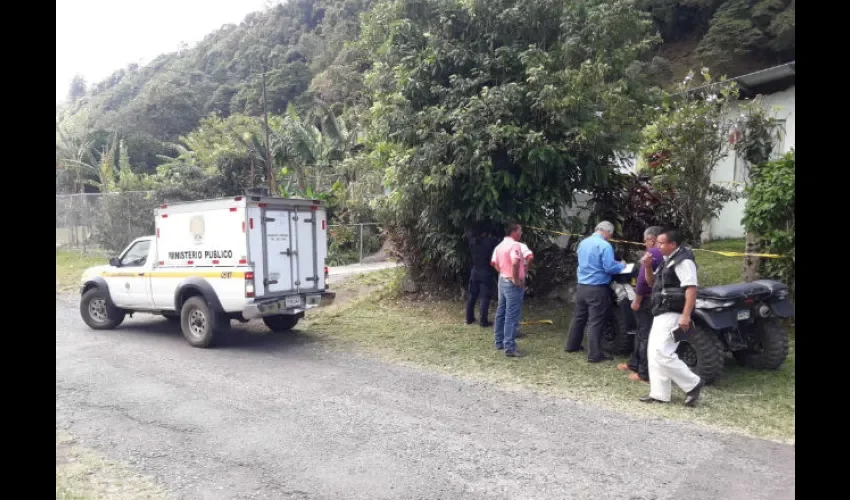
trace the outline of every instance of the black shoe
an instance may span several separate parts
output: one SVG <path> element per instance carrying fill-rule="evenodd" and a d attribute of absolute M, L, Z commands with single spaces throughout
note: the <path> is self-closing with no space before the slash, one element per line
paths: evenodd
<path fill-rule="evenodd" d="M 607 361 L 611 361 L 614 359 L 613 356 L 609 355 L 603 355 L 602 357 L 598 358 L 589 358 L 586 360 L 590 363 L 598 363 Z"/>
<path fill-rule="evenodd" d="M 497 344 L 496 346 L 495 344 L 495 348 L 498 350 L 504 350 L 504 346 L 502 345 Z"/>
<path fill-rule="evenodd" d="M 639 400 L 640 402 L 649 403 L 665 403 L 667 402 L 663 401 L 653 398 L 650 396 L 640 397 Z"/>
<path fill-rule="evenodd" d="M 493 324 L 489 322 L 484 322 L 479 325 L 483 328 L 488 328 L 493 326 Z"/>
<path fill-rule="evenodd" d="M 700 396 L 701 390 L 704 385 L 704 381 L 705 380 L 701 379 L 695 388 L 688 392 L 684 403 L 686 407 L 687 406 L 691 407 L 695 406 Z"/>
<path fill-rule="evenodd" d="M 565 347 L 564 351 L 568 353 L 571 353 L 582 352 L 585 350 L 584 347 L 579 347 L 578 349 L 572 350 L 571 350 L 566 347 Z"/>
<path fill-rule="evenodd" d="M 466 325 L 471 325 L 475 323 L 475 322 L 474 318 L 472 321 L 468 320 L 466 321 Z"/>
<path fill-rule="evenodd" d="M 507 357 L 511 357 L 520 358 L 526 356 L 523 354 L 516 350 L 512 350 L 514 351 L 505 351 L 505 356 Z"/>

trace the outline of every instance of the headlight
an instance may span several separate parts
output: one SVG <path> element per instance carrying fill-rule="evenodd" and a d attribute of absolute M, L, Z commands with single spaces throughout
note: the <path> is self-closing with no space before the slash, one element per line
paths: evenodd
<path fill-rule="evenodd" d="M 712 309 L 729 307 L 734 305 L 734 301 L 720 301 L 708 299 L 703 299 L 697 298 L 695 304 L 695 308 L 702 309 Z"/>
<path fill-rule="evenodd" d="M 774 294 L 775 298 L 779 299 L 780 300 L 787 298 L 788 294 L 788 290 L 779 290 Z"/>

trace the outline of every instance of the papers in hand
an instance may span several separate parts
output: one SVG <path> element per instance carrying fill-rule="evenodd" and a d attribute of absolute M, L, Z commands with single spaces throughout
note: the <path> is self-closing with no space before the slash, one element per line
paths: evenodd
<path fill-rule="evenodd" d="M 689 334 L 692 331 L 693 323 L 690 328 L 687 332 L 681 329 L 678 325 L 674 328 L 670 330 L 670 334 L 674 341 L 675 342 L 680 342 L 683 340 L 687 339 Z"/>
<path fill-rule="evenodd" d="M 634 268 L 634 264 L 632 263 L 627 263 L 624 269 L 619 273 L 622 274 L 630 274 L 632 273 Z"/>

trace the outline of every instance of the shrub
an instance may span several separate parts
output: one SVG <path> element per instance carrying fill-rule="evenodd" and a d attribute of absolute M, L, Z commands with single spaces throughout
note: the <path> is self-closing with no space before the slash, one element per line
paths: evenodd
<path fill-rule="evenodd" d="M 748 231 L 752 231 L 759 239 L 762 247 L 766 253 L 776 253 L 784 257 L 776 259 L 762 259 L 761 275 L 784 281 L 794 292 L 795 286 L 795 153 L 793 149 L 781 158 L 773 161 L 750 166 L 750 182 L 746 189 L 747 200 L 743 222 Z"/>
<path fill-rule="evenodd" d="M 681 213 L 675 207 L 675 191 L 661 186 L 654 186 L 648 176 L 635 174 L 623 174 L 614 177 L 608 186 L 595 192 L 592 199 L 592 214 L 588 219 L 584 234 L 589 234 L 600 221 L 607 220 L 615 225 L 615 239 L 643 243 L 643 233 L 649 226 L 661 226 L 682 227 L 686 225 Z M 627 257 L 630 253 L 643 251 L 642 247 L 612 241 L 618 256 Z"/>

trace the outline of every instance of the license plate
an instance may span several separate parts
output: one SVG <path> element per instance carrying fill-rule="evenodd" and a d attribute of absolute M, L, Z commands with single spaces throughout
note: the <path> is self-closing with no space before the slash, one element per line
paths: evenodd
<path fill-rule="evenodd" d="M 750 318 L 750 311 L 747 310 L 737 311 L 737 320 L 742 321 L 742 320 L 746 320 Z"/>
<path fill-rule="evenodd" d="M 293 296 L 289 296 L 285 297 L 285 301 L 284 303 L 287 308 L 297 307 L 301 305 L 302 304 L 301 297 L 297 295 Z"/>

